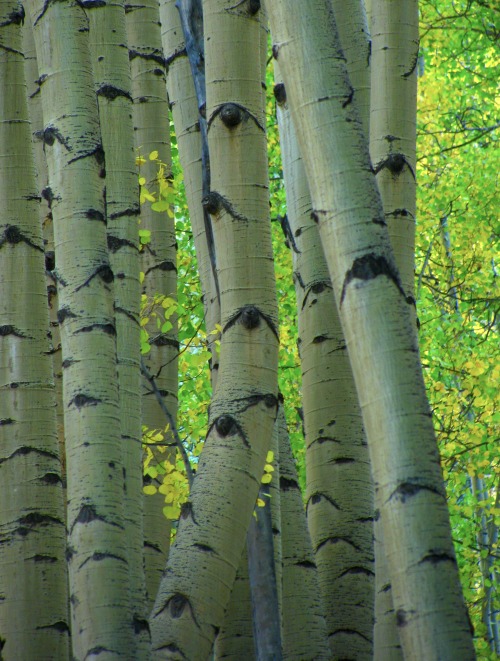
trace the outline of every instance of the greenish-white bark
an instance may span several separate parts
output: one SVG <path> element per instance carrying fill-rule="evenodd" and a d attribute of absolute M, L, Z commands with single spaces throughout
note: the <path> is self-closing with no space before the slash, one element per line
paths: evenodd
<path fill-rule="evenodd" d="M 107 236 L 110 265 L 114 275 L 114 305 L 117 340 L 117 362 L 119 389 L 120 430 L 125 481 L 124 506 L 125 534 L 127 540 L 130 604 L 133 619 L 134 647 L 130 652 L 136 660 L 149 658 L 149 629 L 147 621 L 143 559 L 143 495 L 141 403 L 140 356 L 140 303 L 138 226 L 139 208 L 139 188 L 135 163 L 132 115 L 131 81 L 125 20 L 124 3 L 82 2 L 89 16 L 90 32 L 90 44 L 106 168 L 106 202 Z"/>
<path fill-rule="evenodd" d="M 281 406 L 278 417 L 278 426 L 280 458 L 281 533 L 283 561 L 283 599 L 282 610 L 283 632 L 283 659 L 299 661 L 330 659 L 331 653 L 328 644 L 326 624 L 323 614 L 322 603 L 313 551 L 306 520 L 303 502 L 283 411 Z"/>
<path fill-rule="evenodd" d="M 202 158 L 203 149 L 201 123 L 207 120 L 200 114 L 199 106 L 204 107 L 203 100 L 206 96 L 205 92 L 203 59 L 201 55 L 195 75 L 198 79 L 196 89 L 193 79 L 193 74 L 189 59 L 179 13 L 175 0 L 160 1 L 160 13 L 162 29 L 162 40 L 167 66 L 167 88 L 171 107 L 184 183 L 189 210 L 189 216 L 197 258 L 204 307 L 205 323 L 208 347 L 211 354 L 211 370 L 212 386 L 215 390 L 218 370 L 218 357 L 216 343 L 219 338 L 215 331 L 216 325 L 220 323 L 220 305 L 209 246 L 210 237 L 206 226 L 210 221 L 204 210 L 201 202 L 204 195 L 204 180 L 209 184 L 209 172 L 203 171 L 210 163 L 203 163 L 210 156 L 206 148 L 206 157 Z M 189 49 L 199 52 L 203 47 L 202 20 L 191 20 Z M 182 1 L 181 8 L 186 17 L 194 13 L 189 11 L 190 2 Z M 201 6 L 201 0 L 194 0 L 192 4 Z"/>
<path fill-rule="evenodd" d="M 372 65 L 370 129 L 370 153 L 384 209 L 385 217 L 397 267 L 400 274 L 403 288 L 408 297 L 414 297 L 414 261 L 416 194 L 416 104 L 418 40 L 418 2 L 414 0 L 395 2 L 388 0 L 373 0 L 371 4 L 372 14 L 372 46 L 371 55 Z M 384 555 L 382 520 L 378 518 L 375 526 L 376 544 L 376 621 L 374 633 L 375 659 L 396 661 L 402 658 L 402 650 L 399 641 L 395 610 L 392 604 L 392 584 L 388 575 L 389 567 Z M 376 486 L 376 507 L 381 507 L 378 489 Z"/>
<path fill-rule="evenodd" d="M 215 395 L 210 408 L 209 431 L 189 500 L 184 507 L 176 539 L 151 617 L 154 659 L 205 659 L 210 652 L 214 638 L 223 621 L 256 499 L 277 411 L 277 316 L 270 234 L 266 144 L 259 53 L 259 15 L 225 0 L 211 0 L 204 5 L 205 48 L 207 91 L 207 116 L 211 165 L 211 192 L 203 201 L 211 216 L 216 247 L 220 291 L 222 336 L 219 374 Z M 225 57 L 219 55 L 224 44 Z"/>
<path fill-rule="evenodd" d="M 21 26 L 25 16 L 22 6 L 15 1 L 5 0 L 0 3 L 0 196 L 0 259 L 2 266 L 0 285 L 0 572 L 0 654 L 5 661 L 67 659 L 69 655 L 69 619 L 67 585 L 65 525 L 60 456 L 56 431 L 54 388 L 50 348 L 47 336 L 48 321 L 47 296 L 44 278 L 44 251 L 27 104 Z"/>
<path fill-rule="evenodd" d="M 145 0 L 137 4 L 127 5 L 126 23 L 132 79 L 133 117 L 135 146 L 144 159 L 140 172 L 148 191 L 158 193 L 158 162 L 149 159 L 150 153 L 157 151 L 159 160 L 165 165 L 164 177 L 168 180 L 171 176 L 171 163 L 168 102 L 165 84 L 166 78 L 160 31 L 158 3 L 153 0 Z M 139 228 L 150 231 L 150 242 L 144 246 L 141 255 L 141 270 L 144 274 L 143 292 L 150 302 L 157 294 L 177 299 L 176 277 L 177 273 L 174 220 L 172 210 L 159 212 L 152 209 L 150 201 L 146 201 L 141 208 Z M 178 349 L 176 316 L 169 317 L 173 327 L 165 332 L 158 329 L 154 315 L 147 314 L 151 321 L 144 327 L 149 334 L 150 351 L 144 358 L 146 368 L 155 379 L 155 383 L 172 418 L 176 421 L 177 409 L 177 359 Z M 144 552 L 148 609 L 152 606 L 167 556 L 170 540 L 170 523 L 163 514 L 164 496 L 157 494 L 144 497 Z M 151 385 L 143 379 L 142 422 L 149 430 L 165 430 L 168 422 L 157 401 Z M 172 443 L 174 438 L 170 429 L 165 432 L 165 443 Z M 173 457 L 171 450 L 167 456 Z"/>
<path fill-rule="evenodd" d="M 81 6 L 71 1 L 47 5 L 34 1 L 29 3 L 39 67 L 44 124 L 44 144 L 48 167 L 54 229 L 55 257 L 59 299 L 58 317 L 61 327 L 65 432 L 68 486 L 67 494 L 68 560 L 72 629 L 73 657 L 78 660 L 88 659 L 99 650 L 105 651 L 109 658 L 127 658 L 132 642 L 132 617 L 129 607 L 127 542 L 124 536 L 123 496 L 124 484 L 118 400 L 113 275 L 108 258 L 104 198 L 105 166 L 88 44 L 88 20 Z"/>
<path fill-rule="evenodd" d="M 32 133 L 33 149 L 38 192 L 41 198 L 38 207 L 38 211 L 43 231 L 45 258 L 45 268 L 47 292 L 49 307 L 49 332 L 52 348 L 53 375 L 55 387 L 56 420 L 62 467 L 61 476 L 63 484 L 64 502 L 66 502 L 66 483 L 63 400 L 62 393 L 62 352 L 57 312 L 58 308 L 57 289 L 57 282 L 53 272 L 55 268 L 54 238 L 52 216 L 50 208 L 51 202 L 49 194 L 47 166 L 43 146 L 43 121 L 38 68 L 32 27 L 30 21 L 25 21 L 23 28 L 24 59 L 28 99 L 28 109 Z"/>
<path fill-rule="evenodd" d="M 341 658 L 353 653 L 358 659 L 371 658 L 373 627 L 373 488 L 370 472 L 368 452 L 356 390 L 326 262 L 317 226 L 311 217 L 312 206 L 307 179 L 286 100 L 286 90 L 281 81 L 275 87 L 287 202 L 287 217 L 281 221 L 293 256 L 295 290 L 297 299 L 299 342 L 302 373 L 302 401 L 306 447 L 306 487 L 307 519 L 313 545 L 330 646 L 333 656 Z"/>
<path fill-rule="evenodd" d="M 397 620 L 404 652 L 409 658 L 473 660 L 474 652 L 450 532 L 446 499 L 429 407 L 426 398 L 413 323 L 413 300 L 405 295 L 395 261 L 359 115 L 352 101 L 353 95 L 330 6 L 324 1 L 309 6 L 306 15 L 300 0 L 282 0 L 268 5 L 273 41 L 273 54 L 278 60 L 285 84 L 311 191 L 313 215 L 318 224 L 347 343 L 367 435 L 374 478 L 380 490 L 382 521 Z"/>

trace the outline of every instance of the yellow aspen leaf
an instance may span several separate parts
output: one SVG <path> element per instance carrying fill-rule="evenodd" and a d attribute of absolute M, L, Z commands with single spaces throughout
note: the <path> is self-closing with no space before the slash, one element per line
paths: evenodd
<path fill-rule="evenodd" d="M 264 468 L 264 469 L 266 473 L 270 473 L 274 471 L 274 466 L 273 466 L 270 464 L 266 464 Z"/>
<path fill-rule="evenodd" d="M 272 480 L 272 475 L 269 473 L 265 473 L 267 474 L 264 474 L 261 480 L 261 481 L 263 484 L 267 484 L 271 482 Z"/>
<path fill-rule="evenodd" d="M 145 158 L 141 156 L 137 156 L 135 160 L 137 166 L 140 166 L 146 163 L 146 159 L 143 159 Z"/>
<path fill-rule="evenodd" d="M 265 507 L 265 503 L 266 504 L 264 500 L 260 498 L 258 498 L 257 501 L 257 506 L 260 507 Z"/>
<path fill-rule="evenodd" d="M 268 463 L 272 463 L 274 459 L 274 452 L 272 451 L 268 451 L 266 458 L 266 462 Z"/>
<path fill-rule="evenodd" d="M 152 495 L 156 494 L 157 490 L 155 486 L 153 485 L 147 485 L 143 487 L 143 490 L 146 495 Z"/>
<path fill-rule="evenodd" d="M 146 181 L 145 177 L 139 177 L 139 184 L 140 186 L 144 186 L 146 182 Z"/>
<path fill-rule="evenodd" d="M 149 160 L 153 161 L 158 159 L 159 155 L 158 151 L 156 149 L 149 154 Z"/>

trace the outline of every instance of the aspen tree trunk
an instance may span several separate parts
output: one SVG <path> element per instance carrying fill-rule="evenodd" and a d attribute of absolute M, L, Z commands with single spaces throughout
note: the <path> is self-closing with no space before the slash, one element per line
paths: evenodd
<path fill-rule="evenodd" d="M 149 159 L 150 152 L 157 151 L 160 159 L 165 165 L 165 176 L 167 180 L 171 177 L 168 102 L 166 91 L 165 64 L 161 40 L 158 3 L 153 0 L 144 0 L 137 4 L 127 6 L 126 22 L 132 79 L 133 115 L 135 146 L 147 161 L 141 165 L 141 174 L 149 191 L 157 190 L 158 163 Z M 152 209 L 149 201 L 141 207 L 141 229 L 150 231 L 150 243 L 144 246 L 142 253 L 141 270 L 144 274 L 143 293 L 150 299 L 159 294 L 177 299 L 176 277 L 177 273 L 175 235 L 173 212 L 159 212 Z M 178 380 L 177 367 L 178 344 L 176 318 L 171 316 L 172 329 L 167 332 L 159 332 L 153 316 L 145 327 L 149 333 L 151 349 L 144 359 L 147 370 L 155 378 L 155 383 L 172 418 L 176 421 Z M 144 498 L 144 553 L 148 611 L 153 604 L 168 552 L 170 539 L 170 523 L 163 514 L 164 497 L 158 493 Z M 168 424 L 149 383 L 143 379 L 142 420 L 146 428 L 164 430 Z M 166 430 L 165 443 L 173 443 L 172 430 Z"/>
<path fill-rule="evenodd" d="M 317 226 L 311 217 L 312 206 L 307 179 L 286 100 L 286 89 L 279 81 L 275 87 L 287 202 L 287 217 L 282 221 L 293 258 L 298 315 L 299 345 L 302 373 L 302 400 L 306 445 L 306 488 L 307 518 L 313 546 L 330 647 L 334 657 L 345 658 L 352 654 L 358 658 L 371 658 L 373 629 L 373 491 L 366 440 L 350 363 Z"/>
<path fill-rule="evenodd" d="M 214 270 L 212 266 L 206 229 L 205 214 L 201 201 L 203 197 L 202 142 L 200 123 L 203 119 L 200 115 L 199 108 L 200 102 L 197 98 L 178 9 L 175 0 L 161 0 L 160 5 L 160 14 L 162 29 L 162 40 L 167 66 L 167 88 L 175 129 L 180 161 L 183 172 L 185 190 L 197 259 L 204 307 L 205 323 L 208 347 L 211 354 L 211 377 L 213 390 L 215 390 L 218 367 L 218 354 L 216 348 L 216 342 L 219 338 L 215 330 L 220 321 L 220 303 L 218 299 Z M 201 0 L 193 0 L 193 6 L 199 5 L 197 11 L 201 13 Z M 190 44 L 190 49 L 200 45 L 200 35 L 196 35 L 198 39 L 197 44 Z M 201 33 L 201 46 L 203 43 L 202 25 L 196 25 Z"/>
<path fill-rule="evenodd" d="M 49 305 L 49 331 L 52 348 L 53 375 L 55 387 L 56 420 L 61 459 L 61 476 L 63 487 L 63 500 L 66 504 L 66 480 L 65 457 L 64 428 L 64 415 L 62 393 L 62 352 L 57 312 L 58 308 L 57 287 L 57 281 L 53 272 L 55 268 L 54 238 L 52 216 L 50 205 L 47 166 L 43 146 L 43 121 L 38 68 L 32 27 L 29 21 L 25 21 L 23 28 L 23 42 L 25 55 L 24 64 L 27 88 L 29 117 L 31 125 L 36 178 L 36 185 L 41 198 L 38 211 L 43 231 L 45 258 L 45 269 L 48 301 Z"/>
<path fill-rule="evenodd" d="M 0 653 L 5 661 L 31 660 L 49 661 L 69 658 L 69 620 L 67 587 L 65 523 L 60 460 L 56 430 L 54 390 L 50 349 L 47 337 L 48 320 L 46 290 L 44 279 L 44 251 L 27 104 L 21 26 L 25 16 L 22 6 L 9 0 L 0 2 L 0 165 L 0 259 L 2 264 L 0 287 L 0 564 L 2 579 L 0 590 Z"/>
<path fill-rule="evenodd" d="M 128 54 L 124 4 L 120 2 L 113 3 L 84 0 L 83 5 L 88 11 L 90 26 L 90 42 L 103 145 L 106 161 L 106 199 L 107 239 L 110 263 L 114 276 L 114 306 L 117 337 L 117 366 L 118 370 L 121 442 L 125 481 L 124 492 L 124 513 L 128 555 L 130 604 L 134 625 L 134 648 L 128 652 L 137 660 L 149 658 L 150 637 L 146 611 L 146 599 L 143 560 L 143 498 L 140 354 L 140 319 L 139 250 L 138 231 L 139 193 L 134 150 L 132 114 L 131 80 Z"/>
<path fill-rule="evenodd" d="M 207 116 L 211 162 L 211 192 L 203 201 L 212 218 L 218 264 L 221 305 L 222 340 L 218 384 L 210 409 L 209 431 L 189 501 L 184 507 L 176 539 L 151 617 L 154 659 L 206 659 L 222 622 L 245 541 L 246 533 L 257 495 L 277 411 L 277 317 L 270 233 L 266 143 L 258 58 L 259 16 L 247 4 L 236 7 L 226 0 L 211 0 L 204 5 L 206 74 L 207 80 Z M 220 57 L 222 47 L 226 56 Z"/>
<path fill-rule="evenodd" d="M 195 8 L 197 19 L 190 22 L 189 49 L 203 48 L 201 0 L 180 3 L 179 9 L 174 0 L 159 3 L 162 28 L 162 40 L 167 66 L 167 88 L 172 111 L 183 176 L 200 276 L 208 347 L 211 353 L 211 379 L 213 391 L 216 387 L 219 362 L 216 346 L 217 334 L 213 332 L 220 321 L 220 304 L 217 293 L 216 274 L 212 266 L 207 233 L 205 210 L 202 205 L 203 191 L 203 178 L 210 175 L 203 171 L 201 122 L 206 121 L 200 114 L 199 108 L 206 108 L 205 100 L 204 67 L 199 71 L 192 70 L 188 57 L 179 11 L 183 11 L 188 18 L 191 14 L 190 7 Z M 245 550 L 241 559 L 226 616 L 216 641 L 214 652 L 216 659 L 250 659 L 253 655 L 254 645 L 247 555 Z M 198 99 L 193 80 L 194 75 L 203 80 L 197 80 Z M 204 59 L 200 56 L 200 67 Z M 208 145 L 204 145 L 208 156 Z"/>
<path fill-rule="evenodd" d="M 281 0 L 268 7 L 273 37 L 273 53 L 281 68 L 307 174 L 314 209 L 346 338 L 370 450 L 374 479 L 379 485 L 382 505 L 381 514 L 398 625 L 405 656 L 414 659 L 474 659 L 474 652 L 458 576 L 436 443 L 422 376 L 412 318 L 413 300 L 406 296 L 398 274 L 358 112 L 352 101 L 353 91 L 348 78 L 331 9 L 327 3 L 320 2 L 308 6 L 308 14 L 299 0 Z"/>
<path fill-rule="evenodd" d="M 45 5 L 33 1 L 30 6 L 39 66 L 44 122 L 44 141 L 48 167 L 54 224 L 56 271 L 59 294 L 59 317 L 63 352 L 63 385 L 68 484 L 68 560 L 72 625 L 73 657 L 78 660 L 88 658 L 101 648 L 111 656 L 126 658 L 132 642 L 132 619 L 129 607 L 127 550 L 123 532 L 123 472 L 116 371 L 116 331 L 113 306 L 113 272 L 110 267 L 107 249 L 104 198 L 104 162 L 88 47 L 88 21 L 81 6 L 68 2 Z"/>
<path fill-rule="evenodd" d="M 283 659 L 301 661 L 327 659 L 331 658 L 316 568 L 310 539 L 296 470 L 290 445 L 288 432 L 283 411 L 281 407 L 278 416 L 278 428 L 280 452 L 280 480 L 282 531 L 283 573 Z"/>
<path fill-rule="evenodd" d="M 371 59 L 371 47 L 367 17 L 363 0 L 331 0 L 341 46 L 346 60 L 346 64 L 352 86 L 355 92 L 355 97 L 361 121 L 367 137 L 369 133 L 370 101 L 371 93 L 370 81 Z"/>
<path fill-rule="evenodd" d="M 388 230 L 403 288 L 407 296 L 414 298 L 414 268 L 416 189 L 416 110 L 418 39 L 418 1 L 406 0 L 397 3 L 390 0 L 372 0 L 372 39 L 372 86 L 370 124 L 370 152 L 383 205 Z M 387 573 L 389 568 L 385 558 L 384 539 L 381 520 L 378 516 L 375 527 L 376 541 L 376 620 L 374 632 L 375 659 L 382 661 L 397 661 L 403 657 L 397 629 L 396 614 L 393 605 L 391 581 Z M 376 484 L 376 507 L 380 510 L 381 504 Z"/>
<path fill-rule="evenodd" d="M 255 660 L 255 644 L 252 623 L 252 602 L 250 592 L 247 547 L 245 543 L 236 575 L 223 624 L 217 636 L 214 647 L 214 659 L 218 661 L 222 659 L 236 661 L 243 659 L 250 661 Z"/>

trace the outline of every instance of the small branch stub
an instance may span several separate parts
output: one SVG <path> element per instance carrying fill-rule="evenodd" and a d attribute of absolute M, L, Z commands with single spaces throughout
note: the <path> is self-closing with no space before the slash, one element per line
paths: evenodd
<path fill-rule="evenodd" d="M 254 15 L 260 10 L 261 6 L 261 1 L 259 0 L 249 0 L 248 7 L 248 13 L 252 16 Z"/>
<path fill-rule="evenodd" d="M 273 92 L 277 103 L 281 106 L 285 104 L 287 99 L 286 94 L 286 89 L 284 84 L 283 83 L 279 83 L 274 86 L 274 88 Z"/>
<path fill-rule="evenodd" d="M 202 198 L 202 205 L 205 211 L 211 215 L 215 215 L 219 212 L 221 207 L 221 202 L 220 197 L 216 192 L 211 192 Z"/>
<path fill-rule="evenodd" d="M 227 128 L 232 128 L 240 124 L 242 120 L 242 111 L 240 107 L 236 105 L 231 103 L 226 103 L 222 108 L 220 112 L 220 116 L 222 121 Z"/>
<path fill-rule="evenodd" d="M 247 330 L 251 330 L 257 328 L 260 323 L 260 314 L 258 310 L 255 306 L 248 306 L 241 312 L 241 318 L 242 324 Z"/>
<path fill-rule="evenodd" d="M 235 426 L 234 420 L 231 416 L 227 415 L 221 415 L 215 422 L 215 427 L 217 432 L 221 437 L 225 437 L 231 434 Z"/>

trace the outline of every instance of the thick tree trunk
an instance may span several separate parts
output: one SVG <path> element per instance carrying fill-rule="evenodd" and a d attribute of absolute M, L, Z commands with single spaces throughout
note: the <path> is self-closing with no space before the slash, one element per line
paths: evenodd
<path fill-rule="evenodd" d="M 396 266 L 362 128 L 338 40 L 332 12 L 326 1 L 310 5 L 306 14 L 300 0 L 281 0 L 268 6 L 273 36 L 273 53 L 280 64 L 310 186 L 314 210 L 313 217 L 317 220 L 347 343 L 368 440 L 375 483 L 379 484 L 382 505 L 381 513 L 396 612 L 404 653 L 410 658 L 440 659 L 446 656 L 459 660 L 474 659 L 471 633 L 463 601 L 449 525 L 445 493 L 429 407 L 427 402 L 412 319 L 414 300 L 406 296 Z"/>
<path fill-rule="evenodd" d="M 21 659 L 47 661 L 69 658 L 69 619 L 67 587 L 65 522 L 60 459 L 56 430 L 55 405 L 51 355 L 47 334 L 48 323 L 47 296 L 44 278 L 44 252 L 27 104 L 21 26 L 24 16 L 20 4 L 6 0 L 0 4 L 0 151 L 2 155 L 0 174 L 0 260 L 2 264 L 0 287 L 0 562 L 2 580 L 0 588 L 0 653 L 6 661 Z"/>
<path fill-rule="evenodd" d="M 416 189 L 416 97 L 418 42 L 418 2 L 414 0 L 405 0 L 395 3 L 390 0 L 372 0 L 372 45 L 371 56 L 372 66 L 370 130 L 370 152 L 396 262 L 406 296 L 414 298 L 414 268 Z M 375 659 L 396 661 L 403 657 L 397 629 L 396 614 L 392 602 L 392 585 L 388 574 L 389 568 L 385 556 L 384 537 L 381 520 L 378 516 L 375 528 L 376 542 L 376 622 L 374 631 Z M 378 510 L 382 505 L 379 492 L 376 486 L 376 505 Z"/>
<path fill-rule="evenodd" d="M 143 559 L 143 499 L 142 448 L 140 357 L 140 302 L 138 221 L 139 211 L 139 190 L 135 160 L 133 135 L 131 81 L 126 34 L 124 3 L 95 2 L 84 0 L 83 4 L 89 16 L 91 53 L 106 164 L 106 197 L 107 239 L 110 263 L 114 276 L 114 305 L 117 340 L 117 361 L 119 388 L 120 428 L 125 481 L 124 510 L 129 568 L 129 584 L 130 602 L 134 623 L 134 649 L 129 651 L 137 661 L 149 658 L 150 637 L 146 611 L 146 598 Z"/>
<path fill-rule="evenodd" d="M 34 1 L 29 4 L 39 65 L 44 122 L 44 139 L 54 222 L 56 272 L 59 285 L 59 316 L 63 353 L 65 426 L 68 484 L 68 556 L 74 659 L 85 659 L 101 648 L 126 657 L 132 641 L 132 618 L 129 607 L 128 580 L 128 559 L 123 537 L 123 469 L 118 400 L 113 282 L 114 276 L 108 260 L 104 198 L 105 168 L 88 46 L 88 22 L 82 8 L 69 1 L 47 6 Z"/>
<path fill-rule="evenodd" d="M 211 192 L 203 201 L 211 216 L 216 246 L 221 303 L 222 340 L 218 384 L 210 409 L 209 431 L 188 505 L 184 507 L 176 540 L 151 618 L 155 659 L 179 658 L 180 654 L 190 659 L 206 659 L 223 620 L 255 503 L 277 411 L 277 316 L 270 234 L 266 145 L 259 56 L 259 16 L 229 2 L 213 0 L 204 5 L 207 94 L 207 117 L 211 163 Z"/>

